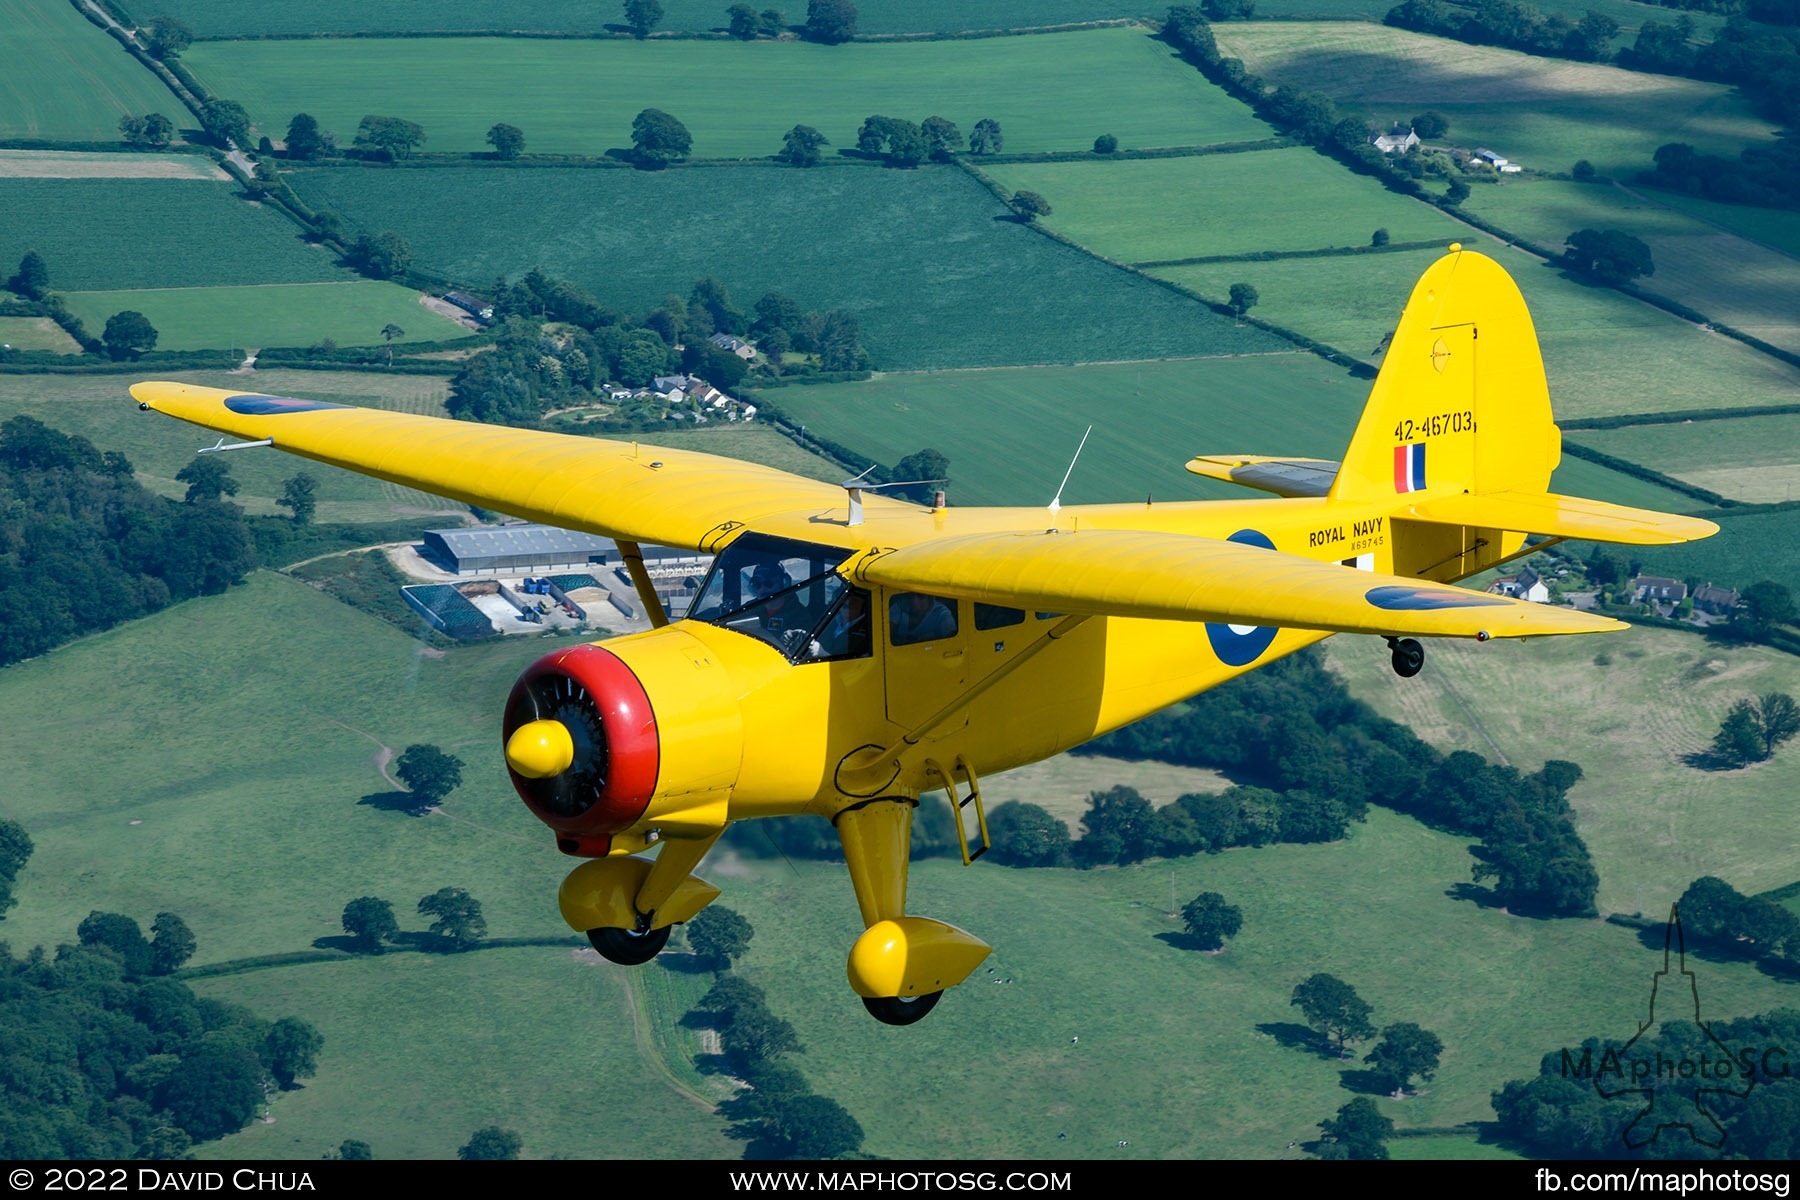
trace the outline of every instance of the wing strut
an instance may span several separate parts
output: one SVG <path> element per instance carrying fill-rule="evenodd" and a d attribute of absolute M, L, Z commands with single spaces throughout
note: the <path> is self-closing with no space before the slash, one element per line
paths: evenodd
<path fill-rule="evenodd" d="M 669 623 L 668 615 L 655 590 L 644 563 L 641 547 L 638 542 L 622 539 L 615 539 L 639 599 L 645 606 L 647 615 L 653 627 L 662 627 Z"/>

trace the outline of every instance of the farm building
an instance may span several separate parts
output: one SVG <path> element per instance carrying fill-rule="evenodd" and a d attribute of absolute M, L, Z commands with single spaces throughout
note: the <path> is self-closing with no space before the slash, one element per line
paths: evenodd
<path fill-rule="evenodd" d="M 559 570 L 581 570 L 623 562 L 613 539 L 536 524 L 516 524 L 425 531 L 423 555 L 458 575 L 513 574 Z M 652 575 L 676 571 L 702 572 L 712 558 L 697 551 L 645 545 L 640 548 Z"/>
<path fill-rule="evenodd" d="M 757 357 L 757 351 L 753 345 L 732 335 L 724 333 L 716 333 L 708 339 L 711 344 L 720 349 L 729 352 L 746 361 L 752 361 Z"/>
<path fill-rule="evenodd" d="M 492 305 L 465 291 L 453 290 L 445 293 L 444 299 L 462 309 L 483 322 L 491 322 L 494 318 L 494 311 Z"/>
<path fill-rule="evenodd" d="M 1396 122 L 1387 133 L 1374 135 L 1370 139 L 1371 144 L 1384 153 L 1397 153 L 1404 154 L 1419 144 L 1420 140 L 1410 125 L 1404 126 Z"/>
<path fill-rule="evenodd" d="M 1486 165 L 1501 173 L 1519 173 L 1522 168 L 1496 152 L 1483 148 L 1477 148 L 1471 161 Z"/>
<path fill-rule="evenodd" d="M 1502 576 L 1495 579 L 1487 590 L 1492 593 L 1527 600 L 1538 603 L 1547 603 L 1550 597 L 1549 591 L 1538 572 L 1528 567 L 1515 575 Z"/>

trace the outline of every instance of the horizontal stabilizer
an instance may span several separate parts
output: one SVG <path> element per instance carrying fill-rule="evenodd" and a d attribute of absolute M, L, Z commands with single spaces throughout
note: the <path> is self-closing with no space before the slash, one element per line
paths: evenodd
<path fill-rule="evenodd" d="M 1247 456 L 1214 455 L 1196 457 L 1186 464 L 1186 469 L 1192 473 L 1265 491 L 1284 497 L 1324 497 L 1328 492 L 1341 465 L 1335 461 L 1325 460 Z"/>
<path fill-rule="evenodd" d="M 1569 538 L 1637 545 L 1673 544 L 1703 538 L 1717 532 L 1719 526 L 1708 520 L 1628 507 L 1595 500 L 1552 493 L 1501 493 L 1449 495 L 1418 503 L 1396 516 L 1430 523 L 1491 528 Z"/>
<path fill-rule="evenodd" d="M 1371 573 L 1241 543 L 1177 534 L 1120 529 L 1066 533 L 996 533 L 944 538 L 865 556 L 850 571 L 858 581 L 949 596 L 995 605 L 1069 613 L 1380 634 L 1487 638 L 1595 632 L 1624 628 L 1620 622 L 1576 610 L 1527 602 L 1429 582 Z"/>

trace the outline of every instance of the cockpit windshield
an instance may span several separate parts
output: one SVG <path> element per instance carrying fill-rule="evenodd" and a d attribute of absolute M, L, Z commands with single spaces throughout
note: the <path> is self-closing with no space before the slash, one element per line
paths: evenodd
<path fill-rule="evenodd" d="M 756 534 L 744 534 L 717 556 L 687 617 L 756 637 L 776 647 L 794 663 L 869 655 L 868 592 L 848 585 L 835 569 L 850 555 L 850 551 Z"/>

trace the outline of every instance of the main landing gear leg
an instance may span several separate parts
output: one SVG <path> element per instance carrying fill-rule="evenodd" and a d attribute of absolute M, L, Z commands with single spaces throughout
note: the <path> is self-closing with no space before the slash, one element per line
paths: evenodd
<path fill-rule="evenodd" d="M 1422 669 L 1425 655 L 1424 649 L 1418 641 L 1410 638 L 1400 639 L 1390 637 L 1386 639 L 1391 652 L 1392 667 L 1396 674 L 1403 678 L 1415 677 Z"/>
<path fill-rule="evenodd" d="M 911 821 L 916 802 L 906 796 L 873 800 L 841 812 L 834 819 L 866 929 L 851 949 L 847 969 L 850 984 L 874 1019 L 890 1025 L 907 1025 L 922 1019 L 936 1004 L 944 989 L 962 982 L 991 950 L 985 943 L 943 922 L 905 915 Z"/>

